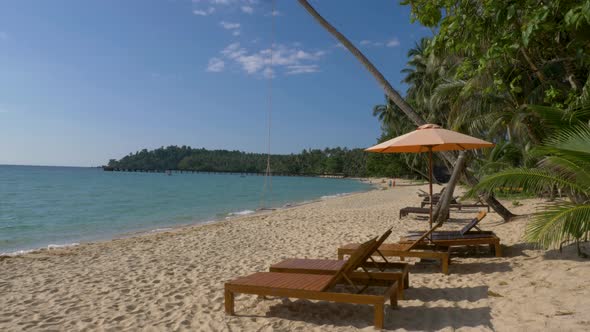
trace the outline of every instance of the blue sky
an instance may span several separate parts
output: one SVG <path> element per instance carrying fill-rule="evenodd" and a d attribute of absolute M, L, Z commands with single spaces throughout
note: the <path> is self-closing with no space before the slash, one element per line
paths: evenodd
<path fill-rule="evenodd" d="M 0 164 L 63 165 L 96 166 L 141 149 L 173 145 L 262 152 L 266 150 L 269 79 L 272 75 L 272 153 L 293 153 L 303 149 L 340 146 L 365 147 L 374 143 L 379 135 L 379 123 L 371 114 L 373 105 L 385 101 L 382 90 L 364 68 L 306 13 L 295 1 L 276 0 L 273 68 L 269 64 L 269 49 L 272 43 L 272 3 L 268 0 L 110 0 L 66 1 L 0 0 Z M 410 22 L 409 8 L 390 0 L 358 1 L 312 0 L 318 11 L 356 44 L 378 67 L 397 89 L 406 90 L 400 83 L 407 52 L 419 38 L 431 34 L 428 30 Z"/>

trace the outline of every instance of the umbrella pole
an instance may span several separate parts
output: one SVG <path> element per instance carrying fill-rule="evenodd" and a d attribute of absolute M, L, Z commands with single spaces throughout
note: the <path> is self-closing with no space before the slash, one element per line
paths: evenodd
<path fill-rule="evenodd" d="M 433 224 L 433 190 L 432 186 L 433 182 L 433 176 L 432 155 L 432 148 L 430 145 L 429 150 L 429 185 L 430 205 L 429 216 L 430 228 L 432 228 Z"/>

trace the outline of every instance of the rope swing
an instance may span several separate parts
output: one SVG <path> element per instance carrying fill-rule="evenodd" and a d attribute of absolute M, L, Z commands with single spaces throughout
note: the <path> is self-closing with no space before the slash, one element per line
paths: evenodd
<path fill-rule="evenodd" d="M 267 199 L 267 191 L 270 198 L 269 200 L 272 200 L 272 181 L 271 158 L 271 140 L 272 110 L 273 106 L 272 99 L 272 83 L 274 74 L 273 69 L 273 52 L 275 40 L 275 0 L 272 0 L 271 23 L 271 43 L 269 51 L 269 57 L 270 55 L 267 80 L 268 92 L 268 96 L 267 103 L 268 111 L 267 126 L 268 130 L 267 135 L 267 143 L 266 150 L 267 154 L 266 167 L 264 179 L 264 184 L 262 192 L 261 199 L 258 210 L 268 210 Z"/>

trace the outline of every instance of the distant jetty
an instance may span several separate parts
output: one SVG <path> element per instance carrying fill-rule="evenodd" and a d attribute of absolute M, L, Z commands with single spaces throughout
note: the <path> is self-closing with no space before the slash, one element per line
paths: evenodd
<path fill-rule="evenodd" d="M 267 174 L 263 172 L 233 171 L 217 171 L 195 170 L 167 169 L 148 169 L 126 168 L 122 168 L 106 166 L 102 166 L 102 170 L 109 172 L 137 172 L 146 173 L 189 174 L 226 174 L 231 175 L 254 176 L 263 176 Z M 299 174 L 276 172 L 271 172 L 271 176 L 296 176 L 311 177 L 334 178 L 345 178 L 347 177 L 344 173 L 326 174 L 315 174 L 311 173 Z"/>

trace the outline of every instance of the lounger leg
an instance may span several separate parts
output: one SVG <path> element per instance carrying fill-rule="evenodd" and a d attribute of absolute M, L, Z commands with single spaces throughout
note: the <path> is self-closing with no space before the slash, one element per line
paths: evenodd
<path fill-rule="evenodd" d="M 502 252 L 501 243 L 500 245 L 499 243 L 495 245 L 495 251 L 496 257 L 502 257 Z"/>
<path fill-rule="evenodd" d="M 441 258 L 442 272 L 444 274 L 449 274 L 449 257 L 444 257 L 446 258 Z"/>
<path fill-rule="evenodd" d="M 403 282 L 398 281 L 397 284 L 397 294 L 396 299 L 403 300 L 404 298 L 404 289 L 405 281 Z M 394 296 L 391 297 L 391 303 L 393 307 Z"/>
<path fill-rule="evenodd" d="M 384 323 L 384 305 L 382 304 L 375 304 L 374 309 L 374 324 L 376 329 L 383 329 Z"/>
<path fill-rule="evenodd" d="M 390 299 L 390 304 L 392 308 L 393 309 L 397 308 L 398 304 L 398 299 L 403 300 L 403 291 L 400 293 L 399 289 L 399 286 L 398 288 L 397 296 L 396 294 L 391 294 Z M 401 296 L 401 299 L 399 295 L 402 294 Z M 399 285 L 399 283 L 397 284 Z"/>
<path fill-rule="evenodd" d="M 233 292 L 229 291 L 230 290 L 225 289 L 225 309 L 226 313 L 230 315 L 234 315 L 234 296 Z"/>
<path fill-rule="evenodd" d="M 404 289 L 408 289 L 409 287 L 410 282 L 409 281 L 410 275 L 409 273 L 405 276 L 403 286 L 404 284 Z"/>
<path fill-rule="evenodd" d="M 339 250 L 338 255 L 338 260 L 342 260 L 344 257 L 344 256 Z"/>

